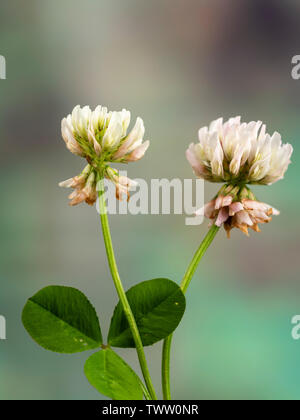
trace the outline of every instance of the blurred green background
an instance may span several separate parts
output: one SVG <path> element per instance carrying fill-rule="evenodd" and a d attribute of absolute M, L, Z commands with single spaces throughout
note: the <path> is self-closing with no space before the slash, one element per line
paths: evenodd
<path fill-rule="evenodd" d="M 28 0 L 24 2 L 11 0 L 0 5 L 0 52 L 7 60 L 7 80 L 0 80 L 0 132 L 1 136 L 0 173 L 1 196 L 0 313 L 7 319 L 7 341 L 0 341 L 0 399 L 95 399 L 102 398 L 88 383 L 83 374 L 83 365 L 88 354 L 60 355 L 42 350 L 30 338 L 21 325 L 21 312 L 27 298 L 46 285 L 53 284 L 74 286 L 82 290 L 93 302 L 100 316 L 103 332 L 107 331 L 113 308 L 117 301 L 107 265 L 98 216 L 94 208 L 83 205 L 71 209 L 67 204 L 67 192 L 58 188 L 58 182 L 78 173 L 84 163 L 67 151 L 60 135 L 60 121 L 77 104 L 95 106 L 100 103 L 113 110 L 125 107 L 144 119 L 151 146 L 144 159 L 128 168 L 130 177 L 155 178 L 192 178 L 192 171 L 183 154 L 189 143 L 197 140 L 197 129 L 216 118 L 241 115 L 245 121 L 263 119 L 271 132 L 278 130 L 294 147 L 293 162 L 283 180 L 272 186 L 254 188 L 258 198 L 281 210 L 281 214 L 259 234 L 252 232 L 249 239 L 237 231 L 227 240 L 224 231 L 220 232 L 202 262 L 187 294 L 187 311 L 175 337 L 172 358 L 172 383 L 173 399 L 300 399 L 300 342 L 291 339 L 291 317 L 300 313 L 299 256 L 299 136 L 300 82 L 291 78 L 291 58 L 300 52 L 300 6 L 298 1 L 240 0 L 154 0 L 150 1 L 126 0 Z M 179 282 L 191 257 L 207 230 L 207 221 L 200 226 L 185 226 L 184 216 L 119 216 L 111 216 L 112 233 L 121 275 L 127 288 L 140 281 L 160 276 L 167 277 Z M 146 351 L 155 385 L 159 391 L 161 342 Z M 135 350 L 121 350 L 121 354 L 138 370 Z M 209 200 L 217 190 L 218 185 L 205 185 L 205 198 Z"/>

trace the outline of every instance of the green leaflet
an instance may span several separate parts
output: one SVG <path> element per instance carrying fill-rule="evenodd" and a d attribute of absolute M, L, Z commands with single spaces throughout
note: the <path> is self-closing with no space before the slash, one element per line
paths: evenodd
<path fill-rule="evenodd" d="M 139 378 L 126 362 L 112 350 L 110 348 L 106 348 L 89 357 L 85 364 L 84 370 L 85 374 L 91 385 L 104 395 L 115 400 L 143 400 L 143 392 L 141 387 Z"/>
<path fill-rule="evenodd" d="M 137 324 L 142 341 L 144 346 L 148 346 L 165 338 L 173 332 L 180 322 L 185 310 L 185 297 L 178 285 L 169 279 L 159 278 L 140 283 L 130 289 L 126 294 Z M 108 341 L 111 346 L 120 347 L 135 347 L 134 341 L 125 315 L 120 302 L 119 302 L 115 309 L 109 330 Z"/>
<path fill-rule="evenodd" d="M 102 336 L 97 315 L 94 308 L 84 294 L 75 288 L 59 286 L 50 286 L 41 290 L 28 300 L 23 310 L 22 319 L 24 326 L 32 338 L 40 345 L 46 349 L 56 352 L 67 353 L 73 353 L 98 348 L 102 343 Z"/>

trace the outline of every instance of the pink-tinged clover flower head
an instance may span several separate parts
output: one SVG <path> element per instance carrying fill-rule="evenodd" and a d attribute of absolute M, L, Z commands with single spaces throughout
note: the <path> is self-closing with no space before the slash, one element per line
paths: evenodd
<path fill-rule="evenodd" d="M 105 107 L 99 106 L 93 111 L 87 106 L 82 108 L 78 105 L 73 109 L 72 113 L 62 120 L 61 127 L 62 135 L 67 147 L 72 153 L 80 156 L 86 159 L 89 165 L 85 168 L 81 174 L 59 184 L 62 187 L 74 188 L 74 192 L 70 195 L 71 205 L 75 205 L 81 202 L 85 201 L 89 204 L 93 204 L 96 200 L 96 185 L 98 174 L 101 173 L 107 178 L 113 181 L 117 188 L 117 196 L 121 197 L 121 193 L 126 193 L 129 197 L 129 190 L 133 183 L 128 177 L 126 182 L 119 174 L 117 170 L 110 168 L 110 163 L 124 163 L 133 162 L 141 159 L 144 155 L 149 146 L 150 142 L 148 141 L 143 142 L 145 130 L 143 120 L 138 117 L 134 126 L 131 131 L 127 133 L 131 117 L 130 112 L 126 110 L 110 112 Z"/>
<path fill-rule="evenodd" d="M 248 236 L 248 229 L 250 228 L 256 232 L 260 232 L 259 224 L 267 223 L 271 221 L 273 215 L 279 215 L 279 211 L 267 204 L 256 200 L 252 192 L 246 187 L 241 188 L 237 187 L 227 186 L 221 190 L 216 197 L 205 205 L 204 208 L 198 210 L 195 214 L 202 214 L 211 220 L 211 224 L 214 224 L 219 227 L 223 225 L 229 239 L 230 235 L 230 232 L 234 227 L 239 229 Z"/>
<path fill-rule="evenodd" d="M 246 123 L 242 123 L 240 117 L 230 119 L 224 123 L 222 118 L 212 122 L 209 127 L 199 129 L 199 143 L 190 145 L 186 152 L 186 156 L 196 175 L 201 178 L 211 182 L 225 183 L 213 200 L 197 211 L 196 214 L 203 214 L 219 227 L 223 225 L 229 237 L 231 229 L 235 227 L 248 235 L 248 228 L 260 231 L 258 224 L 267 223 L 272 220 L 272 215 L 279 215 L 278 211 L 267 204 L 258 201 L 246 184 L 253 184 L 270 185 L 283 178 L 288 167 L 293 149 L 290 144 L 282 144 L 281 135 L 276 132 L 271 136 L 266 131 L 266 127 L 261 121 Z"/>

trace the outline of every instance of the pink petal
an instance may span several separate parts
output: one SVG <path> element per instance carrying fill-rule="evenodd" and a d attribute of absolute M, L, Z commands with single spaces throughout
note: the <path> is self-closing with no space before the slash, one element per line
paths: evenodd
<path fill-rule="evenodd" d="M 264 211 L 269 207 L 266 204 L 255 200 L 243 199 L 242 202 L 245 209 L 257 210 Z"/>
<path fill-rule="evenodd" d="M 217 219 L 215 223 L 215 225 L 219 227 L 228 219 L 229 215 L 229 211 L 228 207 L 222 207 L 219 212 L 218 215 Z"/>
<path fill-rule="evenodd" d="M 127 156 L 126 155 L 125 159 L 127 162 L 131 162 L 139 160 L 143 157 L 151 142 L 147 141 L 145 142 L 139 146 L 134 150 Z"/>
<path fill-rule="evenodd" d="M 233 199 L 232 196 L 225 196 L 219 195 L 216 200 L 215 209 L 220 209 L 222 207 L 229 206 L 232 202 Z"/>
<path fill-rule="evenodd" d="M 273 207 L 271 207 L 272 209 L 272 214 L 275 215 L 279 215 L 280 213 L 280 211 Z"/>
<path fill-rule="evenodd" d="M 252 227 L 253 223 L 247 211 L 246 211 L 243 210 L 235 214 L 238 223 L 241 224 L 245 224 Z"/>
<path fill-rule="evenodd" d="M 270 218 L 264 211 L 254 210 L 252 211 L 251 212 L 251 216 L 256 219 L 267 220 L 265 221 L 270 220 Z"/>
<path fill-rule="evenodd" d="M 202 207 L 199 209 L 194 213 L 196 216 L 203 215 L 207 218 L 211 218 L 214 217 L 215 207 L 215 200 L 211 200 L 211 201 L 207 203 Z"/>
<path fill-rule="evenodd" d="M 186 151 L 186 157 L 192 168 L 197 176 L 202 177 L 206 174 L 207 170 L 206 169 L 199 161 L 195 153 L 194 148 L 195 145 L 192 143 Z"/>
<path fill-rule="evenodd" d="M 236 213 L 243 210 L 243 205 L 239 202 L 235 202 L 231 204 L 230 203 L 229 210 L 229 215 L 232 216 Z"/>

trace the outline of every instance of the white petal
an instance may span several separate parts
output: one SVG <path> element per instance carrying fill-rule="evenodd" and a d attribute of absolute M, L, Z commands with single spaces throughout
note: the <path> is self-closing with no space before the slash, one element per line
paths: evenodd
<path fill-rule="evenodd" d="M 220 177 L 223 177 L 223 158 L 224 156 L 222 147 L 218 138 L 218 137 L 217 133 L 215 133 L 212 139 L 212 152 L 213 156 L 211 162 L 212 174 Z"/>
<path fill-rule="evenodd" d="M 66 118 L 65 117 L 62 121 L 61 126 L 61 130 L 63 139 L 65 142 L 68 149 L 74 154 L 81 156 L 83 156 L 83 152 L 81 148 L 75 138 L 69 126 L 69 124 Z"/>
<path fill-rule="evenodd" d="M 142 143 L 145 131 L 145 129 L 144 124 L 142 119 L 138 117 L 136 121 L 135 125 L 132 130 L 128 135 L 121 145 L 117 152 L 115 154 L 113 158 L 115 159 L 119 159 L 121 158 L 132 151 Z"/>
<path fill-rule="evenodd" d="M 109 124 L 103 137 L 102 144 L 103 148 L 109 148 L 113 147 L 118 144 L 122 137 L 123 131 L 122 122 L 121 117 L 119 112 L 113 112 L 112 116 L 111 116 Z"/>
<path fill-rule="evenodd" d="M 220 130 L 221 131 L 223 123 L 223 118 L 219 118 L 218 120 L 212 121 L 209 127 L 209 131 L 211 134 L 217 132 L 219 134 Z"/>
<path fill-rule="evenodd" d="M 127 130 L 130 123 L 131 116 L 130 111 L 128 111 L 125 109 L 124 108 L 121 112 L 122 125 L 123 129 L 123 137 L 126 136 Z"/>
<path fill-rule="evenodd" d="M 73 178 L 69 178 L 71 179 L 68 179 L 59 183 L 58 185 L 61 187 L 65 188 L 69 188 L 73 185 L 74 181 Z"/>
<path fill-rule="evenodd" d="M 100 145 L 96 139 L 94 134 L 89 128 L 88 132 L 88 136 L 89 140 L 92 144 L 94 149 L 97 156 L 100 156 L 102 149 Z"/>

